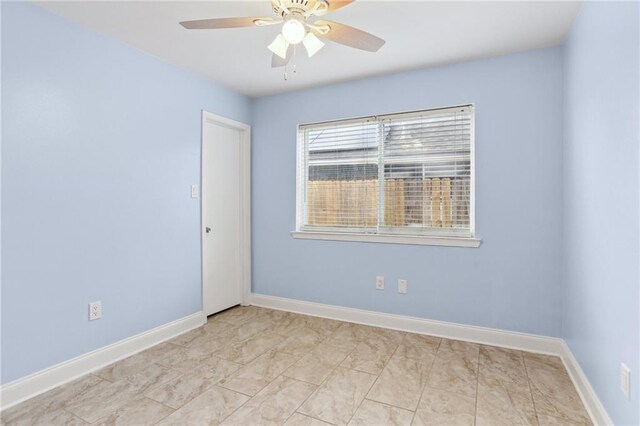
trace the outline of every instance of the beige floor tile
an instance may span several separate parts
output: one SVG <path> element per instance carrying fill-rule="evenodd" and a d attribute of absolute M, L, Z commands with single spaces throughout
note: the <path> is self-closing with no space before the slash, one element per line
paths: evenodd
<path fill-rule="evenodd" d="M 275 348 L 279 351 L 301 356 L 311 351 L 323 340 L 327 337 L 331 332 L 314 329 L 304 326 L 295 330 L 279 345 Z"/>
<path fill-rule="evenodd" d="M 566 375 L 568 374 L 565 369 L 561 359 L 557 356 L 553 356 L 540 354 L 523 352 L 523 356 L 527 370 L 530 371 L 538 370 L 545 371 L 554 371 L 559 374 Z"/>
<path fill-rule="evenodd" d="M 540 426 L 590 426 L 593 424 L 590 422 L 577 422 L 552 416 L 546 415 L 538 415 L 538 421 Z"/>
<path fill-rule="evenodd" d="M 537 413 L 556 417 L 576 423 L 589 423 L 590 419 L 571 381 L 567 381 L 557 377 L 550 377 L 542 379 L 538 376 L 531 379 L 531 388 L 534 402 Z"/>
<path fill-rule="evenodd" d="M 381 338 L 396 344 L 400 344 L 404 338 L 407 333 L 395 330 L 386 329 L 377 327 L 373 327 L 371 331 L 367 337 Z"/>
<path fill-rule="evenodd" d="M 537 425 L 537 419 L 523 358 L 521 352 L 513 350 L 486 346 L 481 346 L 479 356 L 478 391 L 476 407 L 476 426 L 505 425 Z"/>
<path fill-rule="evenodd" d="M 478 391 L 476 407 L 476 426 L 499 426 L 522 425 L 538 425 L 532 398 L 528 385 L 520 386 L 515 383 L 511 383 L 498 381 L 489 381 L 479 378 Z"/>
<path fill-rule="evenodd" d="M 360 406 L 349 423 L 349 425 L 359 425 L 363 426 L 380 425 L 410 425 L 412 421 L 414 413 L 411 411 L 383 404 L 365 399 Z"/>
<path fill-rule="evenodd" d="M 167 341 L 169 343 L 182 346 L 189 346 L 190 343 L 197 339 L 207 335 L 208 334 L 204 326 L 202 326 L 182 334 Z M 217 323 L 227 329 L 231 326 L 227 324 Z"/>
<path fill-rule="evenodd" d="M 186 426 L 197 425 L 218 425 L 247 401 L 250 399 L 247 396 L 221 387 L 214 386 L 188 403 L 160 422 L 159 425 L 182 425 Z"/>
<path fill-rule="evenodd" d="M 330 334 L 338 328 L 344 322 L 324 318 L 309 316 L 304 316 L 304 322 L 305 326 L 322 332 L 327 334 Z"/>
<path fill-rule="evenodd" d="M 249 321 L 258 315 L 261 309 L 254 307 L 248 306 L 244 307 L 242 306 L 238 306 L 227 310 L 209 317 L 208 322 L 221 321 L 236 325 L 239 325 Z"/>
<path fill-rule="evenodd" d="M 299 316 L 299 314 L 297 314 L 280 310 L 265 309 L 261 315 L 262 318 L 275 323 L 285 321 L 290 317 Z"/>
<path fill-rule="evenodd" d="M 156 362 L 165 367 L 177 370 L 181 372 L 185 373 L 195 368 L 199 364 L 211 355 L 210 351 L 197 347 L 190 347 L 176 346 L 176 349 L 169 351 Z"/>
<path fill-rule="evenodd" d="M 226 322 L 218 321 L 207 321 L 207 323 L 202 327 L 205 332 L 215 338 L 221 337 L 225 336 L 237 327 L 237 325 L 231 324 Z"/>
<path fill-rule="evenodd" d="M 300 413 L 331 423 L 340 425 L 348 423 L 375 381 L 377 376 L 354 370 L 338 367 L 324 383 L 298 410 Z"/>
<path fill-rule="evenodd" d="M 159 360 L 171 353 L 179 349 L 178 345 L 171 344 L 171 343 L 164 342 L 159 344 L 145 350 L 139 353 L 139 355 L 144 356 L 148 363 L 158 363 Z"/>
<path fill-rule="evenodd" d="M 64 413 L 57 412 L 65 405 L 76 397 L 102 382 L 104 380 L 90 374 L 81 378 L 37 396 L 20 404 L 5 410 L 0 413 L 3 422 L 9 424 L 13 423 L 22 424 L 36 423 L 36 419 L 51 413 L 56 413 L 64 417 Z"/>
<path fill-rule="evenodd" d="M 306 326 L 306 321 L 304 316 L 295 314 L 293 314 L 286 317 L 281 320 L 274 323 L 270 330 L 271 332 L 279 334 L 285 336 L 290 336 L 294 332 L 299 329 Z"/>
<path fill-rule="evenodd" d="M 347 345 L 341 344 L 336 345 L 322 342 L 313 351 L 306 355 L 287 369 L 282 375 L 318 385 L 320 385 L 329 375 L 348 355 L 352 351 L 356 344 L 355 342 Z"/>
<path fill-rule="evenodd" d="M 232 339 L 233 335 L 237 332 L 238 328 L 229 328 L 226 332 L 217 334 L 211 333 L 207 333 L 192 340 L 187 346 L 194 349 L 199 350 L 205 353 L 212 353 L 222 349 L 234 342 Z"/>
<path fill-rule="evenodd" d="M 445 425 L 450 426 L 473 426 L 475 415 L 475 398 L 457 394 L 445 390 L 441 390 L 428 387 L 424 389 L 413 420 L 413 425 L 437 426 Z"/>
<path fill-rule="evenodd" d="M 144 368 L 138 373 L 128 378 L 127 380 L 136 385 L 140 386 L 140 392 L 144 392 L 155 388 L 182 375 L 182 372 L 164 367 L 158 364 L 151 364 Z"/>
<path fill-rule="evenodd" d="M 479 348 L 479 362 L 481 366 L 503 366 L 506 368 L 513 370 L 524 370 L 525 368 L 523 355 L 521 351 L 511 349 L 482 345 Z"/>
<path fill-rule="evenodd" d="M 297 356 L 273 350 L 260 356 L 250 363 L 240 369 L 232 376 L 220 382 L 220 385 L 229 389 L 248 395 L 252 396 L 256 394 L 271 382 L 290 366 L 299 359 Z"/>
<path fill-rule="evenodd" d="M 139 373 L 144 368 L 149 366 L 150 362 L 148 355 L 144 352 L 142 352 L 116 362 L 97 371 L 93 374 L 103 379 L 113 382 L 117 381 L 121 379 L 128 378 Z"/>
<path fill-rule="evenodd" d="M 154 423 L 191 425 L 228 423 L 245 425 L 272 424 L 304 425 L 353 424 L 386 425 L 391 424 L 465 425 L 487 426 L 516 425 L 591 425 L 590 419 L 560 358 L 423 335 L 413 334 L 256 307 L 238 307 L 209 318 L 205 325 L 97 371 L 100 377 L 91 374 L 1 412 L 2 425 L 84 425 L 94 421 L 109 424 L 137 424 Z"/>
<path fill-rule="evenodd" d="M 405 338 L 401 341 L 396 353 L 401 356 L 409 358 L 420 359 L 424 357 L 435 356 L 437 352 L 441 339 L 441 338 L 432 336 L 415 334 L 413 333 L 406 333 Z"/>
<path fill-rule="evenodd" d="M 589 417 L 569 376 L 558 357 L 525 353 L 524 358 L 537 414 L 551 416 L 577 423 L 590 423 Z"/>
<path fill-rule="evenodd" d="M 153 425 L 162 419 L 174 412 L 174 410 L 166 406 L 147 398 L 142 397 L 134 400 L 124 405 L 107 417 L 98 421 L 97 424 L 101 426 L 132 425 L 140 426 L 145 425 Z"/>
<path fill-rule="evenodd" d="M 356 342 L 358 343 L 365 339 L 374 328 L 369 326 L 351 323 L 342 323 L 334 332 L 327 337 L 326 341 L 334 343 L 351 343 Z"/>
<path fill-rule="evenodd" d="M 299 413 L 294 413 L 284 424 L 284 426 L 330 426 L 331 424 L 322 421 L 314 418 L 303 415 Z"/>
<path fill-rule="evenodd" d="M 243 364 L 247 364 L 259 356 L 281 344 L 285 339 L 285 337 L 269 332 L 262 332 L 242 342 L 237 343 L 215 352 L 216 355 L 227 360 Z"/>
<path fill-rule="evenodd" d="M 420 398 L 420 394 L 426 383 L 429 371 L 434 358 L 416 359 L 394 355 L 386 366 L 369 392 L 367 398 L 376 401 L 410 410 L 415 410 Z"/>
<path fill-rule="evenodd" d="M 429 387 L 451 391 L 455 393 L 471 397 L 475 397 L 477 389 L 478 357 L 479 357 L 479 345 L 465 342 L 443 339 L 440 345 L 427 382 Z"/>
<path fill-rule="evenodd" d="M 279 425 L 283 424 L 311 393 L 315 390 L 316 386 L 303 382 L 280 376 L 250 400 L 223 422 L 224 425 L 248 425 L 252 424 L 269 425 Z"/>
<path fill-rule="evenodd" d="M 221 380 L 227 378 L 243 365 L 212 356 L 194 369 L 185 374 L 170 381 L 146 393 L 146 396 L 152 399 L 175 409 L 179 408 L 217 383 Z"/>
<path fill-rule="evenodd" d="M 438 349 L 438 353 L 441 357 L 445 357 L 450 355 L 455 356 L 462 356 L 471 359 L 478 359 L 480 346 L 479 344 L 468 342 L 456 340 L 446 339 L 442 339 Z"/>
<path fill-rule="evenodd" d="M 89 424 L 71 413 L 61 408 L 60 408 L 49 411 L 43 411 L 20 417 L 11 422 L 3 423 L 1 424 L 8 426 L 50 426 L 54 425 L 75 426 L 84 426 Z"/>
<path fill-rule="evenodd" d="M 399 340 L 397 341 L 391 338 L 380 337 L 380 334 L 374 334 L 372 333 L 363 339 L 355 348 L 343 362 L 341 366 L 377 375 L 381 372 L 388 360 L 392 356 L 399 344 Z"/>
<path fill-rule="evenodd" d="M 479 366 L 479 375 L 486 380 L 499 381 L 499 382 L 516 384 L 520 386 L 528 386 L 528 379 L 523 357 L 522 352 L 514 350 L 487 346 L 480 347 Z"/>
<path fill-rule="evenodd" d="M 133 399 L 140 395 L 141 387 L 124 380 L 113 382 L 104 381 L 90 388 L 78 395 L 65 406 L 66 410 L 86 421 L 92 423 L 100 419 L 108 416 Z"/>
<path fill-rule="evenodd" d="M 272 328 L 274 324 L 262 321 L 258 322 L 249 321 L 240 325 L 235 328 L 231 329 L 230 332 L 226 333 L 223 339 L 228 342 L 233 343 L 241 342 L 257 335 L 266 330 L 273 332 Z M 225 333 L 219 333 L 220 336 Z"/>

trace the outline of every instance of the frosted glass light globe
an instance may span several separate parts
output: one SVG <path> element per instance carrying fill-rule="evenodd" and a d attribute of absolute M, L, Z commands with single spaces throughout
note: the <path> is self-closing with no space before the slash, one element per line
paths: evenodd
<path fill-rule="evenodd" d="M 290 19 L 283 24 L 282 30 L 282 34 L 287 42 L 291 44 L 296 44 L 300 43 L 303 39 L 306 33 L 305 27 L 301 22 L 296 19 Z"/>

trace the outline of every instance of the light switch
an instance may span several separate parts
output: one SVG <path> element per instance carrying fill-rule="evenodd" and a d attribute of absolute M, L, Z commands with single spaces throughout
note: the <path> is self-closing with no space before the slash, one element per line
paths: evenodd
<path fill-rule="evenodd" d="M 199 194 L 198 185 L 196 184 L 192 185 L 191 186 L 191 198 L 198 198 L 199 196 Z"/>

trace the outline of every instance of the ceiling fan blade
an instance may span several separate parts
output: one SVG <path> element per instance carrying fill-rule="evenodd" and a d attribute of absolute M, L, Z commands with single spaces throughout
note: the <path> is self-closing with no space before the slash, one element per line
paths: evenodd
<path fill-rule="evenodd" d="M 236 18 L 220 18 L 186 21 L 180 22 L 180 25 L 187 29 L 215 29 L 232 28 L 257 26 L 280 22 L 268 17 L 238 17 Z"/>
<path fill-rule="evenodd" d="M 329 5 L 326 13 L 330 13 L 335 11 L 336 10 L 348 5 L 354 2 L 356 0 L 339 0 L 333 1 L 329 0 Z"/>
<path fill-rule="evenodd" d="M 286 53 L 286 58 L 282 58 L 276 54 L 274 53 L 272 56 L 272 68 L 276 68 L 286 66 L 292 58 L 293 56 L 294 51 L 294 47 L 293 45 L 289 45 L 289 46 Z"/>
<path fill-rule="evenodd" d="M 366 32 L 350 26 L 330 21 L 318 20 L 312 23 L 311 29 L 314 33 L 319 36 L 340 44 L 359 49 L 374 52 L 378 51 L 385 43 L 385 40 Z M 325 33 L 314 28 L 315 27 L 323 27 L 328 25 L 329 31 Z"/>

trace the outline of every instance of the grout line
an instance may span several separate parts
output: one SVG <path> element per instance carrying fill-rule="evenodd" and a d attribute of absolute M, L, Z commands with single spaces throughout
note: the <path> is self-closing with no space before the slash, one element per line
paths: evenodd
<path fill-rule="evenodd" d="M 367 398 L 366 398 L 369 393 L 377 381 L 379 377 L 378 375 L 375 380 L 373 382 L 369 387 L 366 392 L 363 398 L 358 405 L 358 406 L 352 413 L 350 417 L 348 422 L 345 422 L 348 424 L 353 418 L 357 412 L 360 408 L 362 404 Z"/>
<path fill-rule="evenodd" d="M 292 412 L 283 424 L 291 418 L 294 414 L 299 412 L 297 411 L 319 388 L 319 386 L 302 380 L 300 380 L 286 376 L 281 375 L 277 377 L 282 377 L 287 380 L 292 380 L 312 385 L 316 387 L 309 395 L 309 396 L 302 401 Z M 307 417 L 313 418 L 317 420 L 322 421 L 326 423 L 330 423 L 325 421 L 306 414 L 299 413 L 300 414 Z"/>
<path fill-rule="evenodd" d="M 320 385 L 298 378 L 289 376 L 284 373 L 286 372 L 283 372 L 279 375 L 287 379 L 297 380 L 298 381 L 309 384 L 314 386 L 319 387 Z"/>
<path fill-rule="evenodd" d="M 402 407 L 385 402 L 379 401 L 365 397 L 363 401 L 364 402 L 365 400 L 377 404 L 383 405 L 390 408 L 393 408 L 404 411 L 408 411 L 414 414 L 416 410 L 409 409 L 405 407 Z"/>
<path fill-rule="evenodd" d="M 242 408 L 245 407 L 246 404 L 253 399 L 253 397 L 249 397 L 244 403 L 239 406 L 234 410 L 226 416 L 220 420 L 218 424 L 219 424 L 223 422 L 237 412 Z M 221 389 L 223 389 L 231 391 L 231 390 L 224 388 L 221 387 Z M 235 392 L 237 391 L 233 391 L 231 392 Z M 242 394 L 240 395 L 245 395 L 243 394 Z"/>
<path fill-rule="evenodd" d="M 378 381 L 380 377 L 395 354 L 400 346 L 399 342 L 396 347 L 385 363 L 379 374 L 377 374 L 375 379 L 367 391 L 364 397 L 358 406 L 353 412 L 350 418 L 348 423 L 351 421 L 364 402 L 371 391 L 371 389 L 375 386 Z M 371 332 L 366 336 L 368 337 Z M 353 369 L 357 372 L 358 370 Z M 403 339 L 404 341 L 404 336 Z"/>
<path fill-rule="evenodd" d="M 59 408 L 64 412 L 65 412 L 69 414 L 75 418 L 81 421 L 81 422 L 89 424 L 90 423 L 86 421 L 72 412 L 68 410 L 63 406 L 63 407 Z M 3 425 L 5 424 L 3 423 L 2 423 Z"/>
<path fill-rule="evenodd" d="M 305 417 L 306 417 L 331 425 L 338 425 L 335 423 L 329 422 L 329 421 L 318 418 L 311 415 L 302 413 L 296 410 L 292 415 L 292 416 L 297 413 Z"/>
<path fill-rule="evenodd" d="M 528 371 L 526 360 L 522 351 L 519 351 L 521 356 L 522 361 L 523 363 L 529 389 L 532 403 L 536 417 L 536 420 L 540 423 L 538 416 L 538 412 L 533 394 L 531 380 L 529 376 Z"/>
<path fill-rule="evenodd" d="M 479 345 L 478 350 L 477 366 L 476 377 L 476 388 L 475 395 L 474 416 L 474 425 L 478 424 L 477 423 L 477 415 L 478 395 L 479 383 L 480 361 L 480 355 L 481 349 L 483 345 Z"/>
<path fill-rule="evenodd" d="M 334 424 L 315 417 L 311 415 L 298 412 L 298 409 L 304 405 L 312 396 L 316 394 L 321 387 L 327 380 L 331 375 L 330 373 L 320 385 L 316 385 L 305 381 L 293 378 L 286 376 L 281 376 L 287 379 L 300 381 L 301 382 L 310 384 L 317 387 L 310 394 L 307 398 L 298 405 L 293 412 L 289 417 L 293 416 L 293 414 L 297 412 L 302 415 L 327 423 Z"/>
<path fill-rule="evenodd" d="M 357 343 L 351 351 L 339 362 L 334 366 L 324 379 L 310 395 L 303 402 L 296 410 L 296 412 L 303 405 L 324 386 L 333 375 L 336 370 L 341 367 L 341 364 L 352 354 L 360 343 L 358 340 Z M 341 321 L 341 325 L 337 327 L 332 333 L 325 338 L 321 343 L 328 339 L 332 335 L 345 323 Z M 308 414 L 300 413 L 301 414 L 309 417 L 314 418 L 313 416 L 309 416 Z M 318 420 L 328 423 L 331 423 L 324 420 L 316 418 Z M 348 369 L 349 368 L 343 367 L 342 368 Z M 371 331 L 366 335 L 368 336 Z M 366 391 L 368 393 L 370 389 Z"/>
<path fill-rule="evenodd" d="M 145 395 L 142 396 L 144 397 L 140 399 L 147 399 L 152 402 L 157 403 L 172 410 L 171 412 L 164 416 L 154 423 L 154 425 L 157 424 L 163 420 L 177 411 L 178 410 L 165 404 L 159 401 L 153 400 L 154 399 L 148 397 Z"/>
<path fill-rule="evenodd" d="M 420 392 L 420 394 L 417 405 L 412 418 L 412 425 L 419 409 L 420 403 L 424 394 L 425 389 L 428 387 L 428 380 L 432 372 L 438 354 L 440 350 L 440 347 L 444 338 L 439 338 L 438 344 L 432 361 L 429 367 L 426 379 L 425 384 Z"/>

